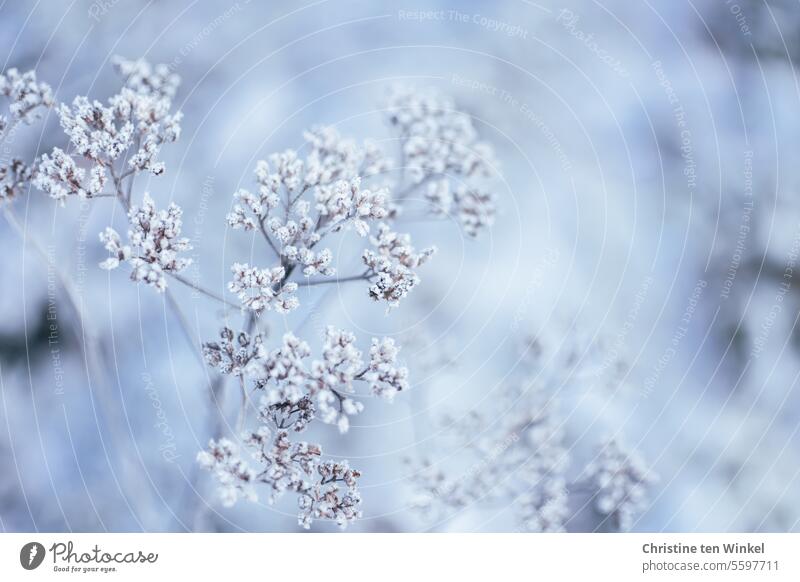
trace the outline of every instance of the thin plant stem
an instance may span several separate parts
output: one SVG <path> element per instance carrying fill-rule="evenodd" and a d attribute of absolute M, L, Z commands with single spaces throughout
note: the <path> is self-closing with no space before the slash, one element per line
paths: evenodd
<path fill-rule="evenodd" d="M 240 306 L 228 301 L 221 296 L 203 287 L 176 273 L 168 273 L 172 278 L 198 292 L 199 293 L 217 301 L 230 308 L 240 309 Z"/>
<path fill-rule="evenodd" d="M 308 287 L 329 284 L 336 284 L 355 281 L 365 280 L 369 280 L 371 276 L 368 271 L 359 275 L 356 275 L 338 278 L 326 279 L 321 279 L 300 281 L 296 282 L 299 287 Z"/>
<path fill-rule="evenodd" d="M 264 221 L 259 219 L 259 228 L 264 238 L 271 248 L 275 254 L 277 259 L 281 259 L 281 254 L 277 248 L 269 235 L 266 230 L 264 226 Z"/>
<path fill-rule="evenodd" d="M 187 319 L 170 289 L 165 289 L 165 296 L 187 340 L 192 347 L 192 350 L 195 356 L 202 367 L 205 363 L 199 348 L 192 334 L 191 328 Z"/>

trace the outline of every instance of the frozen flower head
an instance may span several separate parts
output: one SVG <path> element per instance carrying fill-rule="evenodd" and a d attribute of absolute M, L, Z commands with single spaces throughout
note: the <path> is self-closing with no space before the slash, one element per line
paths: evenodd
<path fill-rule="evenodd" d="M 36 187 L 48 194 L 62 205 L 69 196 L 77 196 L 85 199 L 101 193 L 106 182 L 105 170 L 99 165 L 92 169 L 92 180 L 84 181 L 85 170 L 77 166 L 72 157 L 59 148 L 55 148 L 51 154 L 44 154 L 40 162 L 33 182 Z"/>
<path fill-rule="evenodd" d="M 228 328 L 222 328 L 221 341 L 204 343 L 204 354 L 209 365 L 216 367 L 224 374 L 232 374 L 242 377 L 243 381 L 253 381 L 255 388 L 264 394 L 259 417 L 281 429 L 304 430 L 309 423 L 317 418 L 324 423 L 336 425 L 340 432 L 347 432 L 350 426 L 350 418 L 363 410 L 363 404 L 351 397 L 356 391 L 355 383 L 363 383 L 375 394 L 389 398 L 408 387 L 408 370 L 396 364 L 397 348 L 391 339 L 374 339 L 370 354 L 370 362 L 366 365 L 352 333 L 329 326 L 326 330 L 320 358 L 308 361 L 312 353 L 309 344 L 291 333 L 284 334 L 280 345 L 271 351 L 267 350 L 260 335 L 252 338 L 246 333 L 235 334 Z"/>
<path fill-rule="evenodd" d="M 239 448 L 226 438 L 210 442 L 208 450 L 198 453 L 198 464 L 214 473 L 219 485 L 219 494 L 224 505 L 231 506 L 241 497 L 254 501 L 256 496 L 253 486 L 257 484 L 267 488 L 267 502 L 273 503 L 288 492 L 296 494 L 298 501 L 298 524 L 307 529 L 318 519 L 331 520 L 343 528 L 361 516 L 360 506 L 361 500 L 357 485 L 360 472 L 349 467 L 348 463 L 322 460 L 322 449 L 319 445 L 302 441 L 292 442 L 288 431 L 279 426 L 274 430 L 263 425 L 241 436 L 252 459 L 261 468 L 258 472 L 251 470 L 246 462 L 239 457 Z M 277 424 L 284 423 L 287 417 L 308 409 L 308 398 L 299 401 L 292 411 L 278 411 L 275 406 L 265 408 L 263 415 Z"/>
<path fill-rule="evenodd" d="M 243 309 L 259 314 L 266 310 L 274 310 L 279 313 L 286 313 L 298 307 L 299 302 L 294 294 L 297 289 L 297 283 L 289 283 L 285 281 L 285 270 L 282 266 L 278 267 L 261 269 L 256 267 L 251 267 L 246 263 L 235 263 L 231 268 L 233 275 L 233 280 L 229 282 L 228 289 L 239 297 Z"/>
<path fill-rule="evenodd" d="M 128 214 L 130 228 L 128 232 L 128 245 L 123 245 L 117 232 L 108 227 L 99 237 L 111 255 L 100 266 L 105 269 L 115 269 L 123 262 L 128 262 L 132 268 L 131 279 L 135 281 L 142 281 L 155 287 L 161 293 L 167 288 L 166 275 L 172 273 L 178 273 L 191 264 L 191 259 L 180 257 L 181 253 L 192 249 L 188 239 L 180 237 L 182 223 L 181 218 L 182 210 L 172 202 L 166 210 L 157 211 L 151 197 L 145 193 L 141 207 L 132 206 Z"/>
<path fill-rule="evenodd" d="M 387 105 L 389 121 L 400 132 L 406 162 L 413 181 L 418 183 L 431 177 L 450 175 L 465 177 L 490 176 L 493 164 L 493 154 L 490 146 L 478 140 L 476 131 L 469 115 L 456 109 L 452 100 L 434 91 L 422 91 L 407 87 L 396 87 L 390 96 Z"/>
<path fill-rule="evenodd" d="M 111 97 L 106 104 L 80 96 L 76 97 L 70 106 L 62 103 L 57 109 L 61 125 L 69 139 L 71 147 L 69 154 L 56 147 L 50 155 L 44 155 L 36 177 L 36 186 L 61 202 L 69 195 L 88 197 L 99 194 L 117 167 L 116 181 L 137 172 L 146 171 L 154 175 L 161 175 L 166 168 L 157 158 L 162 144 L 175 142 L 180 136 L 181 113 L 171 113 L 172 100 L 178 80 L 165 74 L 160 65 L 153 70 L 145 61 L 136 62 L 120 61 L 120 68 L 128 77 L 126 84 L 119 93 Z M 73 155 L 90 164 L 88 173 L 73 160 Z"/>
<path fill-rule="evenodd" d="M 631 526 L 635 515 L 646 506 L 646 495 L 649 487 L 657 478 L 647 470 L 639 456 L 622 448 L 614 439 L 600 448 L 597 456 L 587 467 L 588 478 L 596 489 L 595 508 L 599 513 L 610 518 L 613 526 L 621 530 L 628 530 Z"/>
<path fill-rule="evenodd" d="M 207 342 L 203 344 L 203 354 L 206 361 L 209 365 L 218 369 L 221 374 L 231 374 L 235 376 L 243 376 L 248 366 L 258 361 L 264 355 L 263 346 L 263 338 L 260 333 L 253 336 L 245 332 L 234 333 L 230 328 L 225 327 L 220 331 L 220 342 Z"/>
<path fill-rule="evenodd" d="M 167 65 L 163 64 L 152 65 L 144 59 L 128 60 L 120 56 L 112 57 L 112 63 L 119 74 L 126 79 L 125 86 L 141 95 L 153 95 L 170 99 L 174 98 L 180 83 L 180 77 L 171 71 Z"/>
<path fill-rule="evenodd" d="M 7 97 L 9 101 L 9 110 L 12 120 L 30 123 L 37 119 L 42 109 L 52 107 L 54 103 L 51 87 L 45 83 L 38 82 L 34 71 L 21 73 L 14 67 L 0 74 L 0 95 Z M 0 136 L 9 122 L 0 115 Z"/>
<path fill-rule="evenodd" d="M 332 184 L 317 187 L 315 194 L 316 208 L 327 224 L 330 231 L 335 232 L 345 227 L 353 225 L 360 236 L 366 236 L 370 229 L 368 221 L 385 219 L 389 214 L 388 190 L 382 189 L 375 191 L 361 188 L 361 178 L 357 177 L 350 180 L 340 180 Z"/>
<path fill-rule="evenodd" d="M 370 385 L 372 393 L 390 400 L 399 392 L 407 390 L 409 386 L 408 377 L 408 368 L 397 365 L 397 359 L 399 348 L 391 338 L 373 338 L 370 350 L 370 362 L 368 371 L 365 376 Z"/>
<path fill-rule="evenodd" d="M 232 442 L 224 437 L 218 441 L 210 440 L 208 450 L 198 452 L 197 459 L 200 466 L 213 472 L 219 483 L 219 492 L 222 503 L 227 507 L 233 506 L 239 498 L 243 497 L 251 501 L 256 501 L 257 497 L 253 487 L 256 477 L 255 472 L 250 469 L 245 461 L 240 458 L 238 447 Z"/>
<path fill-rule="evenodd" d="M 364 406 L 346 395 L 354 392 L 353 382 L 358 376 L 363 375 L 363 364 L 360 351 L 355 347 L 355 335 L 329 326 L 326 330 L 322 359 L 314 361 L 311 366 L 309 389 L 311 395 L 315 396 L 320 417 L 323 422 L 336 425 L 342 433 L 347 432 L 350 426 L 349 417 L 362 411 Z"/>
<path fill-rule="evenodd" d="M 452 100 L 433 91 L 420 91 L 409 88 L 396 88 L 390 96 L 387 106 L 390 122 L 400 135 L 406 172 L 414 185 L 425 186 L 421 193 L 429 202 L 434 213 L 451 216 L 457 220 L 468 235 L 474 237 L 493 224 L 496 211 L 494 195 L 482 186 L 480 182 L 493 175 L 494 158 L 491 146 L 479 140 L 470 115 L 458 110 Z"/>
<path fill-rule="evenodd" d="M 265 392 L 267 404 L 290 410 L 306 397 L 314 402 L 314 413 L 324 423 L 336 425 L 342 433 L 349 429 L 349 417 L 363 411 L 363 405 L 348 396 L 354 392 L 353 381 L 362 379 L 365 373 L 360 351 L 355 347 L 355 335 L 329 326 L 326 331 L 321 359 L 313 360 L 307 368 L 305 360 L 311 353 L 308 344 L 290 333 L 283 336 L 283 345 L 264 358 L 262 372 L 256 385 Z"/>
<path fill-rule="evenodd" d="M 359 147 L 355 141 L 342 138 L 334 128 L 319 127 L 305 133 L 307 156 L 303 160 L 295 150 L 285 150 L 257 163 L 255 171 L 257 190 L 239 189 L 234 196 L 235 202 L 226 220 L 232 228 L 259 232 L 278 257 L 281 264 L 267 272 L 261 271 L 256 274 L 274 275 L 280 272 L 285 286 L 296 285 L 286 281 L 297 267 L 306 277 L 335 275 L 332 251 L 319 245 L 325 237 L 353 227 L 361 237 L 370 233 L 370 223 L 390 218 L 394 211 L 385 188 L 368 188 L 363 186 L 362 177 L 379 173 L 387 167 L 379 150 L 372 144 Z M 279 291 L 277 280 L 271 288 L 250 296 L 259 312 L 272 303 L 270 294 Z"/>
<path fill-rule="evenodd" d="M 436 250 L 434 246 L 417 253 L 410 243 L 409 235 L 395 233 L 388 224 L 383 223 L 379 225 L 378 232 L 374 237 L 370 237 L 370 241 L 375 250 L 369 249 L 365 250 L 362 256 L 363 261 L 374 280 L 369 289 L 369 295 L 376 301 L 386 301 L 390 307 L 396 307 L 401 299 L 405 297 L 420 281 L 419 277 L 412 270 L 426 263 Z"/>
<path fill-rule="evenodd" d="M 32 169 L 21 160 L 14 158 L 7 164 L 0 163 L 0 207 L 4 203 L 12 200 L 24 190 L 32 179 Z"/>
<path fill-rule="evenodd" d="M 350 523 L 360 518 L 361 514 L 360 508 L 361 500 L 357 485 L 357 480 L 361 475 L 359 471 L 350 468 L 346 460 L 342 463 L 329 461 L 321 464 L 316 468 L 320 480 L 303 491 L 299 501 L 300 511 L 298 522 L 304 529 L 309 529 L 314 519 L 324 519 L 334 521 L 343 529 Z"/>
<path fill-rule="evenodd" d="M 388 166 L 378 148 L 370 141 L 360 148 L 354 140 L 342 138 L 333 127 L 318 127 L 304 133 L 307 155 L 304 160 L 295 150 L 290 149 L 270 155 L 266 160 L 259 161 L 256 168 L 256 176 L 259 187 L 258 198 L 263 201 L 269 200 L 268 207 L 276 207 L 279 199 L 285 206 L 292 206 L 295 201 L 290 195 L 298 196 L 312 187 L 329 185 L 341 180 L 351 180 L 360 176 L 370 176 L 385 170 Z"/>
<path fill-rule="evenodd" d="M 373 142 L 366 142 L 362 147 L 358 146 L 354 140 L 342 138 L 335 128 L 322 126 L 305 132 L 304 136 L 309 152 L 306 162 L 306 169 L 304 183 L 308 186 L 317 186 L 329 184 L 339 180 L 350 180 L 358 176 L 372 176 L 386 171 L 389 167 L 389 163 L 378 148 Z"/>
<path fill-rule="evenodd" d="M 476 237 L 484 230 L 492 226 L 497 212 L 494 193 L 486 190 L 462 184 L 451 191 L 451 184 L 449 180 L 437 180 L 428 185 L 426 197 L 430 201 L 433 213 L 451 216 L 459 222 L 466 234 L 472 237 Z"/>

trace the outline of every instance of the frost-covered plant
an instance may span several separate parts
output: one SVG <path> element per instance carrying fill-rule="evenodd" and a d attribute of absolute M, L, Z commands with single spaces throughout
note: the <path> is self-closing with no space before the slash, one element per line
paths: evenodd
<path fill-rule="evenodd" d="M 315 519 L 333 520 L 343 527 L 360 517 L 359 473 L 346 462 L 324 459 L 323 446 L 293 439 L 315 421 L 336 426 L 341 434 L 348 431 L 352 417 L 364 410 L 363 397 L 372 396 L 390 400 L 410 387 L 409 370 L 398 362 L 400 348 L 392 338 L 374 338 L 365 353 L 351 332 L 328 327 L 316 358 L 309 343 L 288 331 L 280 340 L 258 331 L 267 328 L 266 318 L 303 308 L 297 293 L 299 287 L 351 281 L 365 282 L 364 296 L 394 309 L 421 281 L 419 269 L 433 257 L 435 247 L 416 250 L 409 235 L 397 229 L 397 219 L 413 200 L 424 200 L 427 183 L 455 192 L 446 208 L 441 200 L 432 212 L 455 212 L 466 233 L 473 236 L 493 221 L 494 199 L 482 189 L 493 165 L 490 148 L 478 140 L 470 116 L 455 110 L 451 101 L 435 93 L 394 92 L 388 106 L 390 126 L 399 133 L 400 155 L 393 161 L 372 141 L 358 143 L 328 126 L 305 131 L 303 148 L 275 153 L 256 164 L 254 189 L 238 189 L 227 221 L 228 227 L 256 233 L 266 245 L 247 262 L 233 263 L 228 289 L 238 300 L 243 319 L 240 333 L 224 326 L 219 340 L 202 344 L 203 359 L 220 374 L 213 381 L 215 395 L 232 376 L 242 389 L 236 439 L 220 434 L 222 422 L 197 461 L 216 476 L 224 505 L 258 497 L 257 486 L 267 486 L 271 502 L 289 490 L 298 497 L 298 523 L 307 529 Z M 181 234 L 182 210 L 174 202 L 159 210 L 156 195 L 142 192 L 140 202 L 133 183 L 138 174 L 161 176 L 167 169 L 159 157 L 162 146 L 179 140 L 181 113 L 172 109 L 180 79 L 165 66 L 114 58 L 115 69 L 125 79 L 119 91 L 103 102 L 82 95 L 55 108 L 68 142 L 27 165 L 17 161 L 0 169 L 2 198 L 10 198 L 28 181 L 62 205 L 71 199 L 115 198 L 125 210 L 127 238 L 110 225 L 98 236 L 110 255 L 99 266 L 110 271 L 128 263 L 133 281 L 143 282 L 167 296 L 181 323 L 185 320 L 169 288 L 174 282 L 186 285 L 228 307 L 235 304 L 181 275 L 191 261 L 183 254 L 192 247 Z M 52 92 L 31 73 L 20 75 L 12 70 L 0 78 L 0 92 L 12 99 L 11 118 L 30 122 L 40 107 L 53 105 Z M 362 246 L 351 258 L 359 259 L 360 271 L 337 277 L 337 263 L 348 264 L 347 257 L 333 256 L 331 239 L 351 234 Z M 3 116 L 0 132 L 9 124 Z M 249 397 L 258 392 L 257 405 Z M 245 430 L 251 419 L 256 427 Z"/>
<path fill-rule="evenodd" d="M 444 416 L 441 428 L 448 437 L 449 445 L 438 455 L 429 455 L 409 460 L 412 484 L 415 490 L 413 506 L 428 518 L 443 518 L 453 511 L 463 511 L 471 507 L 506 506 L 513 499 L 513 515 L 521 529 L 534 532 L 566 532 L 579 498 L 589 492 L 602 517 L 612 516 L 614 529 L 628 529 L 637 510 L 643 509 L 644 491 L 652 482 L 638 458 L 623 453 L 613 442 L 603 448 L 600 456 L 583 470 L 587 478 L 570 481 L 570 467 L 576 462 L 565 443 L 565 421 L 558 412 L 557 391 L 564 390 L 569 381 L 579 381 L 596 372 L 598 351 L 575 340 L 572 345 L 546 353 L 537 339 L 524 339 L 519 376 L 490 404 L 457 417 Z"/>
<path fill-rule="evenodd" d="M 298 523 L 307 529 L 316 518 L 332 519 L 343 527 L 360 516 L 360 500 L 356 480 L 361 474 L 346 464 L 324 460 L 322 445 L 292 440 L 289 433 L 303 433 L 316 418 L 327 424 L 335 424 L 343 434 L 350 426 L 349 418 L 363 410 L 362 403 L 352 399 L 356 383 L 362 383 L 376 395 L 388 398 L 407 387 L 407 369 L 397 365 L 397 350 L 391 339 L 373 339 L 369 362 L 364 362 L 353 334 L 328 326 L 320 359 L 308 362 L 311 352 L 310 346 L 290 333 L 284 335 L 281 345 L 268 352 L 261 334 L 252 337 L 243 332 L 235 335 L 229 328 L 222 329 L 220 342 L 209 342 L 204 345 L 205 360 L 224 374 L 232 374 L 239 377 L 243 387 L 248 383 L 262 394 L 258 411 L 259 426 L 252 432 L 243 434 L 243 442 L 255 461 L 261 465 L 258 471 L 249 469 L 247 463 L 239 458 L 237 447 L 227 440 L 211 441 L 208 450 L 200 453 L 197 460 L 204 466 L 213 470 L 220 483 L 220 494 L 224 503 L 231 505 L 241 496 L 255 499 L 254 484 L 265 484 L 270 492 L 268 498 L 270 504 L 288 490 L 298 495 Z"/>
<path fill-rule="evenodd" d="M 400 129 L 401 161 L 393 165 L 374 143 L 357 144 L 330 127 L 318 127 L 304 134 L 305 152 L 287 149 L 255 164 L 255 189 L 238 189 L 227 222 L 231 228 L 257 232 L 273 254 L 273 262 L 264 266 L 236 263 L 228 289 L 237 295 L 243 310 L 256 318 L 268 310 L 283 313 L 302 307 L 296 293 L 299 286 L 356 281 L 367 281 L 367 295 L 392 309 L 421 282 L 417 270 L 434 255 L 434 246 L 417 252 L 408 234 L 398 233 L 393 224 L 410 192 L 431 177 L 449 185 L 447 172 L 463 179 L 488 174 L 487 147 L 477 143 L 469 117 L 451 110 L 444 115 L 431 114 L 427 123 L 440 129 L 423 136 L 413 121 L 400 128 L 397 115 L 413 104 L 393 97 L 390 107 L 390 125 Z M 292 448 L 288 432 L 303 432 L 313 420 L 336 425 L 341 433 L 348 431 L 351 417 L 361 412 L 364 404 L 352 397 L 356 384 L 363 383 L 371 394 L 389 399 L 409 387 L 408 370 L 396 362 L 399 348 L 391 338 L 374 338 L 366 363 L 352 333 L 328 327 L 320 358 L 307 363 L 312 351 L 307 342 L 289 333 L 270 351 L 264 338 L 251 340 L 246 333 L 236 334 L 241 348 L 233 348 L 233 331 L 224 328 L 221 343 L 213 342 L 203 346 L 207 361 L 222 372 L 238 374 L 244 394 L 252 389 L 262 393 L 258 416 L 261 425 L 254 433 L 271 440 L 244 439 L 258 445 L 256 457 L 265 467 L 255 480 L 271 487 L 271 499 L 289 489 L 299 496 L 299 523 L 307 528 L 315 517 L 333 517 L 343 526 L 359 515 L 355 471 L 322 461 L 322 445 L 297 445 L 316 454 L 293 463 L 277 462 L 274 450 Z M 364 271 L 336 278 L 335 256 L 325 243 L 331 236 L 351 230 L 370 245 L 361 254 Z M 494 211 L 476 212 L 474 203 L 459 198 L 458 202 L 465 230 L 472 235 L 491 222 Z M 340 496 L 334 482 L 316 481 L 323 467 L 341 473 L 348 490 Z M 429 157 L 423 160 L 411 146 L 445 139 L 457 140 L 445 147 L 430 143 Z M 444 157 L 436 174 L 419 175 L 410 161 L 428 168 L 438 154 Z M 224 498 L 232 500 L 229 477 L 222 480 Z M 399 166 L 401 177 L 395 184 L 389 176 L 390 169 Z M 215 441 L 201 459 L 208 459 L 218 445 Z M 247 347 L 257 342 L 255 351 Z"/>

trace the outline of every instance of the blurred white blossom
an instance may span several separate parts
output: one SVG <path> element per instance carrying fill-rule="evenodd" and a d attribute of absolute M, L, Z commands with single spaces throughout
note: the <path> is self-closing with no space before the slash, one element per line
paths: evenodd
<path fill-rule="evenodd" d="M 610 518 L 612 523 L 617 529 L 624 530 L 629 529 L 637 512 L 646 507 L 646 496 L 649 486 L 655 482 L 655 475 L 648 471 L 641 458 L 633 452 L 626 451 L 616 440 L 611 440 L 600 447 L 597 455 L 586 468 L 588 482 L 597 489 L 594 498 L 594 507 L 601 514 Z"/>
<path fill-rule="evenodd" d="M 472 237 L 476 237 L 485 229 L 493 225 L 496 213 L 495 195 L 490 191 L 461 184 L 451 191 L 451 184 L 449 180 L 438 180 L 429 184 L 426 194 L 427 199 L 431 202 L 433 213 L 453 216 L 459 222 L 466 233 Z"/>
<path fill-rule="evenodd" d="M 258 500 L 253 486 L 256 476 L 255 472 L 249 468 L 246 462 L 239 457 L 238 447 L 228 439 L 223 437 L 216 441 L 211 439 L 207 450 L 199 452 L 197 456 L 198 463 L 204 468 L 212 471 L 219 482 L 219 492 L 222 503 L 228 507 L 233 506 L 240 497 L 253 501 Z"/>

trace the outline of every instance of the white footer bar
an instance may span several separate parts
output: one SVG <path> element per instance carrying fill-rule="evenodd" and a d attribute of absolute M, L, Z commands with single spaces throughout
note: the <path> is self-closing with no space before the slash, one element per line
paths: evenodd
<path fill-rule="evenodd" d="M 632 580 L 800 581 L 800 534 L 309 534 L 0 534 L 0 580 L 98 579 L 111 580 L 159 580 L 174 579 L 221 580 L 366 581 L 403 580 L 613 580 L 617 582 Z"/>

